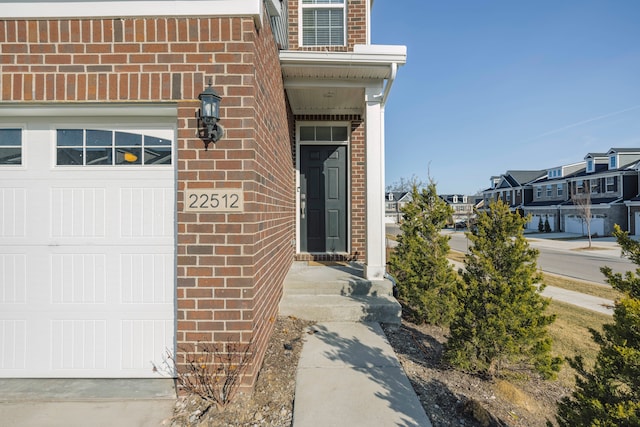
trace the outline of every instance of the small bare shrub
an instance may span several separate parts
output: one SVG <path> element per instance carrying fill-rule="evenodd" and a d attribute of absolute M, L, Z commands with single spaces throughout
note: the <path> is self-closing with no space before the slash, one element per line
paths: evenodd
<path fill-rule="evenodd" d="M 239 388 L 243 376 L 253 361 L 254 352 L 252 343 L 229 342 L 225 343 L 204 343 L 198 342 L 193 349 L 180 349 L 184 357 L 184 362 L 178 362 L 177 357 L 168 350 L 162 371 L 174 373 L 179 388 L 188 394 L 199 396 L 207 406 L 202 411 L 202 416 L 212 407 L 223 408 L 232 401 Z M 153 366 L 156 371 L 162 370 Z"/>

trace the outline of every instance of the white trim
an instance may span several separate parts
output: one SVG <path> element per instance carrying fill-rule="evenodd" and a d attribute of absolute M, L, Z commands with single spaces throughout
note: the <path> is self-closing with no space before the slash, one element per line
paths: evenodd
<path fill-rule="evenodd" d="M 365 174 L 366 190 L 366 258 L 364 272 L 365 278 L 369 280 L 384 280 L 386 271 L 385 232 L 384 190 L 385 176 L 385 139 L 384 106 L 379 96 L 382 86 L 373 86 L 366 89 L 365 112 L 365 158 L 366 170 Z"/>
<path fill-rule="evenodd" d="M 0 0 L 0 18 L 63 18 L 102 17 L 163 16 L 252 16 L 257 19 L 261 19 L 262 13 L 262 2 L 258 0 L 162 0 L 146 1 L 142 0 L 122 1 L 83 1 L 37 0 L 7 1 Z"/>
<path fill-rule="evenodd" d="M 403 45 L 354 45 L 354 52 L 333 52 L 311 51 L 280 51 L 279 56 L 282 64 L 293 64 L 298 65 L 308 63 L 314 66 L 321 64 L 325 64 L 348 65 L 352 66 L 361 65 L 389 65 L 394 62 L 400 65 L 406 64 L 407 52 L 407 48 Z"/>
<path fill-rule="evenodd" d="M 347 201 L 346 199 L 347 208 L 346 253 L 351 254 L 352 229 L 351 218 L 351 190 L 352 186 L 351 149 L 351 123 L 343 121 L 298 121 L 296 124 L 296 167 L 295 173 L 296 189 L 296 254 L 300 254 L 301 233 L 300 232 L 301 221 L 300 214 L 300 193 L 301 189 L 300 182 L 300 147 L 304 146 L 331 145 L 346 146 L 347 150 L 346 174 L 347 178 Z M 338 127 L 343 126 L 347 128 L 347 141 L 300 141 L 300 126 L 331 126 Z"/>
<path fill-rule="evenodd" d="M 343 3 L 314 4 L 312 3 L 304 5 L 302 0 L 298 0 L 298 32 L 299 36 L 298 43 L 299 47 L 329 47 L 340 46 L 342 47 L 347 46 L 348 42 L 347 21 L 348 17 L 348 0 L 343 0 Z M 315 45 L 305 45 L 303 42 L 304 35 L 303 10 L 306 9 L 343 9 L 343 44 Z"/>

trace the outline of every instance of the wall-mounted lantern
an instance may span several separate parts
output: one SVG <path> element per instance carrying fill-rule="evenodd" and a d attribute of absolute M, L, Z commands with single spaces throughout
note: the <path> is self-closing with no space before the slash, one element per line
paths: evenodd
<path fill-rule="evenodd" d="M 200 110 L 199 119 L 202 125 L 199 129 L 199 137 L 205 141 L 205 147 L 207 147 L 210 142 L 216 142 L 224 135 L 224 129 L 218 122 L 220 118 L 219 115 L 221 98 L 212 87 L 209 81 L 209 85 L 198 97 L 201 102 L 201 106 Z"/>

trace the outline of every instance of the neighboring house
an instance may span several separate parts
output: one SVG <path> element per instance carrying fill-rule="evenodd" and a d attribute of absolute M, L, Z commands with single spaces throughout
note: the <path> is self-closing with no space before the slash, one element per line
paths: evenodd
<path fill-rule="evenodd" d="M 551 168 L 547 171 L 546 177 L 535 182 L 532 186 L 532 200 L 523 207 L 523 211 L 524 215 L 531 215 L 531 220 L 525 225 L 528 230 L 538 231 L 539 224 L 548 221 L 551 231 L 556 231 L 560 230 L 560 206 L 565 203 L 570 199 L 569 188 L 568 190 L 567 179 L 585 170 L 585 162 L 580 162 Z"/>
<path fill-rule="evenodd" d="M 403 192 L 389 192 L 385 193 L 385 223 L 394 224 L 399 224 L 402 220 L 403 212 L 402 214 L 402 209 L 406 204 L 412 200 L 412 193 L 405 191 Z"/>
<path fill-rule="evenodd" d="M 256 355 L 246 386 L 253 382 L 273 326 L 286 275 L 294 259 L 356 259 L 364 263 L 366 279 L 381 280 L 385 271 L 384 230 L 384 107 L 398 68 L 406 62 L 406 47 L 371 45 L 370 9 L 373 1 L 247 0 L 188 1 L 143 0 L 121 1 L 0 1 L 0 240 L 0 334 L 4 346 L 0 358 L 0 377 L 156 377 L 151 364 L 161 362 L 167 349 L 180 358 L 203 342 L 253 342 Z M 208 81 L 220 95 L 219 122 L 225 129 L 217 143 L 204 138 L 199 95 L 207 92 Z"/>
<path fill-rule="evenodd" d="M 475 196 L 470 196 L 459 194 L 446 194 L 438 196 L 442 199 L 453 209 L 453 214 L 451 220 L 454 225 L 457 223 L 466 223 L 470 220 L 475 217 L 476 200 Z"/>
<path fill-rule="evenodd" d="M 491 201 L 500 200 L 509 205 L 512 211 L 521 211 L 522 207 L 531 201 L 533 197 L 532 189 L 532 185 L 546 176 L 547 170 L 511 170 L 501 175 L 491 177 L 491 187 L 483 191 L 484 206 L 487 207 Z"/>
<path fill-rule="evenodd" d="M 640 233 L 640 201 L 638 175 L 640 164 L 640 148 L 612 148 L 605 153 L 588 153 L 581 162 L 551 168 L 545 171 L 529 171 L 511 172 L 491 178 L 492 188 L 484 190 L 485 203 L 498 198 L 509 202 L 512 208 L 532 217 L 525 227 L 530 230 L 537 231 L 539 224 L 548 221 L 551 231 L 562 231 L 572 233 L 583 234 L 587 232 L 584 220 L 584 209 L 577 205 L 572 198 L 573 194 L 583 195 L 588 194 L 591 219 L 590 227 L 592 235 L 608 235 L 612 233 L 614 224 L 618 224 L 624 230 L 629 230 L 633 234 Z M 518 189 L 525 196 L 518 200 Z"/>
<path fill-rule="evenodd" d="M 612 148 L 606 153 L 590 153 L 585 156 L 585 170 L 566 179 L 569 193 L 569 199 L 560 206 L 561 218 L 560 229 L 566 232 L 583 234 L 587 232 L 586 227 L 580 214 L 580 210 L 571 199 L 571 194 L 589 194 L 591 220 L 590 227 L 592 235 L 604 236 L 612 233 L 614 224 L 618 224 L 624 231 L 629 229 L 629 210 L 624 201 L 630 201 L 638 195 L 638 165 L 640 161 L 640 148 Z"/>

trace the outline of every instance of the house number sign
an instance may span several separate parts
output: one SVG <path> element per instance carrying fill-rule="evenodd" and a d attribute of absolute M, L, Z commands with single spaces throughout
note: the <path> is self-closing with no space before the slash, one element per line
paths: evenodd
<path fill-rule="evenodd" d="M 244 197 L 241 189 L 193 189 L 185 191 L 185 211 L 190 212 L 244 212 Z"/>

